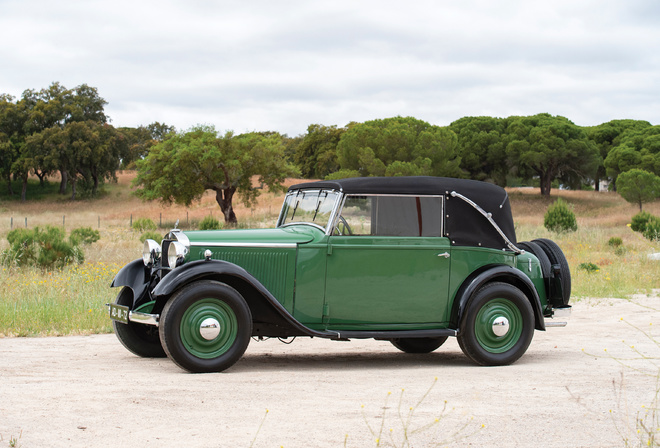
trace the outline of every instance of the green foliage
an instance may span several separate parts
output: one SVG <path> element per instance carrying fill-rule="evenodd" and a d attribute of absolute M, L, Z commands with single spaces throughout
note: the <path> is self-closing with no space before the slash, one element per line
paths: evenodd
<path fill-rule="evenodd" d="M 654 217 L 650 213 L 642 211 L 632 217 L 630 226 L 632 230 L 638 232 L 643 233 L 646 229 L 647 223 Z"/>
<path fill-rule="evenodd" d="M 132 226 L 133 229 L 139 232 L 149 231 L 153 231 L 157 229 L 156 225 L 151 219 L 147 218 L 140 218 L 133 221 Z"/>
<path fill-rule="evenodd" d="M 83 263 L 84 255 L 78 245 L 79 241 L 76 236 L 66 241 L 64 230 L 58 227 L 46 226 L 45 230 L 37 227 L 31 230 L 27 229 L 17 229 L 10 231 L 7 237 L 10 246 L 2 255 L 4 265 L 29 266 L 38 266 L 46 269 L 61 268 L 70 263 Z M 83 230 L 80 234 L 87 234 Z"/>
<path fill-rule="evenodd" d="M 151 239 L 155 241 L 160 244 L 161 243 L 163 238 L 161 234 L 155 231 L 150 231 L 143 233 L 140 237 L 140 241 L 143 242 L 148 239 Z"/>
<path fill-rule="evenodd" d="M 660 241 L 660 217 L 653 216 L 648 222 L 644 231 L 643 234 L 644 237 L 651 241 Z"/>
<path fill-rule="evenodd" d="M 72 245 L 76 246 L 81 245 L 89 245 L 96 242 L 100 239 L 100 232 L 89 227 L 83 227 L 72 230 L 69 236 L 69 239 Z"/>
<path fill-rule="evenodd" d="M 622 197 L 630 203 L 637 204 L 642 212 L 642 204 L 650 202 L 660 197 L 660 177 L 650 172 L 635 168 L 628 171 L 621 173 L 618 177 L 616 182 L 617 186 L 617 190 Z M 660 162 L 660 158 L 657 160 Z"/>
<path fill-rule="evenodd" d="M 199 230 L 217 230 L 222 229 L 222 225 L 217 219 L 210 215 L 206 216 L 200 221 L 199 226 Z"/>
<path fill-rule="evenodd" d="M 583 270 L 584 270 L 589 273 L 599 272 L 600 269 L 599 266 L 591 262 L 583 262 L 578 265 L 578 269 Z"/>
<path fill-rule="evenodd" d="M 233 196 L 238 192 L 243 203 L 248 207 L 252 205 L 265 186 L 271 191 L 284 191 L 283 183 L 286 178 L 297 174 L 297 170 L 283 159 L 285 147 L 282 136 L 276 133 L 252 133 L 235 136 L 230 132 L 220 137 L 212 126 L 198 126 L 184 133 L 168 134 L 163 142 L 153 146 L 145 158 L 136 162 L 138 173 L 134 183 L 138 188 L 136 194 L 146 200 L 159 200 L 165 203 L 177 203 L 189 206 L 194 201 L 199 201 L 207 189 L 216 192 L 216 200 L 225 218 L 225 222 L 235 225 L 237 221 L 233 208 Z"/>
<path fill-rule="evenodd" d="M 608 175 L 615 179 L 622 173 L 636 168 L 660 175 L 660 126 L 651 126 L 646 122 L 638 122 L 635 126 L 631 126 L 624 132 L 620 136 L 615 147 L 609 152 L 604 162 Z M 617 180 L 617 189 L 619 180 Z"/>
<path fill-rule="evenodd" d="M 318 124 L 312 124 L 308 126 L 307 131 L 299 145 L 296 147 L 294 159 L 297 165 L 300 169 L 303 177 L 316 179 L 323 178 L 335 172 L 339 169 L 339 164 L 337 158 L 337 146 L 343 133 L 346 131 L 346 128 L 338 128 L 335 126 L 325 126 Z"/>
<path fill-rule="evenodd" d="M 608 241 L 608 245 L 611 247 L 616 248 L 620 247 L 623 243 L 623 242 L 622 238 L 618 237 L 611 237 Z"/>
<path fill-rule="evenodd" d="M 539 176 L 541 195 L 550 195 L 553 181 L 561 175 L 565 177 L 564 182 L 580 185 L 582 179 L 593 178 L 600 159 L 598 150 L 595 144 L 587 138 L 585 131 L 564 117 L 558 116 L 554 117 L 548 114 L 539 114 L 534 116 L 511 118 L 507 131 L 509 142 L 506 148 L 506 152 L 512 165 L 528 177 Z"/>
<path fill-rule="evenodd" d="M 438 176 L 463 177 L 464 173 L 460 166 L 461 159 L 458 153 L 457 137 L 450 129 L 433 125 L 411 117 L 395 117 L 386 119 L 368 121 L 352 125 L 342 135 L 337 148 L 337 157 L 342 171 L 353 173 L 357 172 L 361 176 L 433 175 Z"/>
<path fill-rule="evenodd" d="M 560 198 L 558 198 L 556 202 L 549 206 L 544 218 L 544 227 L 550 231 L 560 233 L 577 231 L 577 224 L 575 215 L 567 203 Z"/>

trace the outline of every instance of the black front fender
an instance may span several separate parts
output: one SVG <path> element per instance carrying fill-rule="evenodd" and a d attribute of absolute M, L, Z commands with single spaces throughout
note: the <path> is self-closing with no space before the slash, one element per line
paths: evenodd
<path fill-rule="evenodd" d="M 545 325 L 540 298 L 536 289 L 530 278 L 516 268 L 506 265 L 496 265 L 488 267 L 475 275 L 467 279 L 459 289 L 456 295 L 452 312 L 452 326 L 460 331 L 459 326 L 470 299 L 479 289 L 487 283 L 493 281 L 500 281 L 513 284 L 520 289 L 529 299 L 535 314 L 535 328 L 538 330 L 545 330 Z"/>
<path fill-rule="evenodd" d="M 133 309 L 138 299 L 144 295 L 147 291 L 148 286 L 151 280 L 151 270 L 145 267 L 143 260 L 141 258 L 131 262 L 126 265 L 117 273 L 110 286 L 113 287 L 120 287 L 122 286 L 130 288 L 133 292 Z"/>

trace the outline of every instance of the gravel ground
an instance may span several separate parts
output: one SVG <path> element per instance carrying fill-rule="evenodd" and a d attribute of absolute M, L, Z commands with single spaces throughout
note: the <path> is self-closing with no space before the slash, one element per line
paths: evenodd
<path fill-rule="evenodd" d="M 154 446 L 265 447 L 361 447 L 378 446 L 369 424 L 377 434 L 382 426 L 381 446 L 402 446 L 405 426 L 412 446 L 622 447 L 626 421 L 634 427 L 634 417 L 648 406 L 658 388 L 651 360 L 629 360 L 626 368 L 613 358 L 635 358 L 634 349 L 660 359 L 658 346 L 630 323 L 648 332 L 660 317 L 660 297 L 636 296 L 633 300 L 595 299 L 576 302 L 568 326 L 536 333 L 527 354 L 513 366 L 484 368 L 469 363 L 453 338 L 431 355 L 402 354 L 386 341 L 361 341 L 341 342 L 302 338 L 287 346 L 275 340 L 251 343 L 243 359 L 226 372 L 215 374 L 186 374 L 167 359 L 141 359 L 127 352 L 112 335 L 51 338 L 0 338 L 0 447 L 10 447 L 13 438 L 22 447 Z M 409 424 L 405 422 L 412 407 L 414 412 Z"/>

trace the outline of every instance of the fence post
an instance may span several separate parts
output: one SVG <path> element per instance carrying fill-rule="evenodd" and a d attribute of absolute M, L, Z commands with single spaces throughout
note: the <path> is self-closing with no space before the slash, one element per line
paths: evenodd
<path fill-rule="evenodd" d="M 10 220 L 10 230 L 14 229 L 13 228 L 13 217 L 11 217 Z"/>
<path fill-rule="evenodd" d="M 65 215 L 63 215 L 63 228 L 65 228 Z"/>
<path fill-rule="evenodd" d="M 159 227 L 163 228 L 162 227 L 162 211 L 160 214 L 159 223 Z"/>
<path fill-rule="evenodd" d="M 28 220 L 26 216 L 25 218 L 25 226 L 27 229 L 28 225 Z"/>
<path fill-rule="evenodd" d="M 98 227 L 100 230 L 100 214 L 98 217 Z"/>
<path fill-rule="evenodd" d="M 130 215 L 130 220 L 129 227 L 133 228 L 132 227 L 132 212 Z"/>

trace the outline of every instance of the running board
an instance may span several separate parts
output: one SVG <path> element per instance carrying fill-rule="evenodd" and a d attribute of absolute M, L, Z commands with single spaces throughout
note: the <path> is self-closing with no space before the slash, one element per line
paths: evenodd
<path fill-rule="evenodd" d="M 403 330 L 381 331 L 366 331 L 344 330 L 326 330 L 323 337 L 328 337 L 334 340 L 367 339 L 388 340 L 402 338 L 424 338 L 455 337 L 457 334 L 457 330 L 451 329 L 438 329 L 436 330 Z"/>

